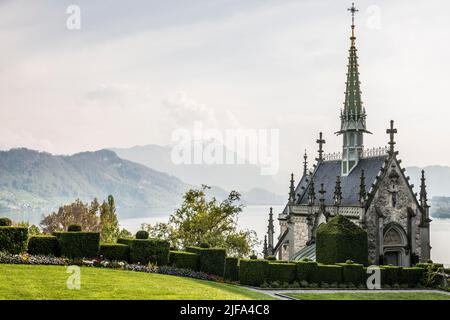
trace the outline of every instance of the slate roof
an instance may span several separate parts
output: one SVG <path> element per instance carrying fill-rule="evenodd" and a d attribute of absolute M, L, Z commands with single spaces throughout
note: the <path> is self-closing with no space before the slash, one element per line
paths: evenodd
<path fill-rule="evenodd" d="M 359 205 L 359 194 L 361 170 L 364 170 L 366 190 L 367 193 L 370 190 L 372 183 L 375 183 L 375 179 L 388 156 L 389 155 L 370 157 L 360 159 L 357 166 L 351 172 L 348 176 L 341 176 L 342 201 L 340 205 L 345 206 Z M 318 192 L 322 183 L 324 184 L 325 194 L 325 205 L 334 205 L 334 199 L 333 199 L 336 181 L 336 177 L 341 175 L 341 160 L 321 161 L 313 173 L 314 181 L 314 187 L 316 195 L 316 202 L 317 204 L 320 196 Z M 298 196 L 297 204 L 308 204 L 308 195 L 309 183 L 312 177 L 308 177 L 308 183 L 306 183 L 304 176 L 298 186 L 296 192 Z M 300 186 L 304 186 L 303 190 Z"/>
<path fill-rule="evenodd" d="M 294 254 L 292 258 L 289 260 L 297 261 L 301 260 L 304 258 L 308 258 L 314 261 L 316 260 L 316 245 L 314 242 L 312 245 L 306 246 Z"/>

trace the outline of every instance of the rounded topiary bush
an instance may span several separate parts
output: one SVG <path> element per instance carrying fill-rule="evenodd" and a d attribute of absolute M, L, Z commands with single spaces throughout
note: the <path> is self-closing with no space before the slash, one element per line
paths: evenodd
<path fill-rule="evenodd" d="M 201 243 L 200 246 L 200 248 L 210 248 L 210 245 L 207 243 Z"/>
<path fill-rule="evenodd" d="M 253 260 L 256 260 L 257 259 L 257 255 L 256 254 L 252 254 L 252 256 L 251 254 L 249 258 Z"/>
<path fill-rule="evenodd" d="M 342 215 L 338 214 L 326 223 L 319 226 L 316 237 L 316 258 L 317 262 L 325 264 L 343 263 L 349 260 L 362 264 L 367 265 L 368 261 L 368 241 L 367 232 Z"/>
<path fill-rule="evenodd" d="M 78 232 L 82 231 L 82 229 L 80 225 L 76 224 L 71 224 L 73 225 L 69 225 L 68 230 L 68 232 Z"/>
<path fill-rule="evenodd" d="M 136 239 L 148 239 L 149 237 L 149 233 L 147 231 L 141 230 L 136 233 Z"/>
<path fill-rule="evenodd" d="M 276 257 L 272 255 L 268 256 L 267 255 L 266 260 L 272 261 L 275 261 L 276 259 Z"/>
<path fill-rule="evenodd" d="M 11 226 L 12 224 L 12 223 L 11 219 L 10 219 L 6 217 L 2 217 L 4 218 L 0 218 L 0 226 Z"/>

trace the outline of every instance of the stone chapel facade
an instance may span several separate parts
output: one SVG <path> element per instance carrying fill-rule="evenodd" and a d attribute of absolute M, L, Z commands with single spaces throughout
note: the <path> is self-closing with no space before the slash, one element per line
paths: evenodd
<path fill-rule="evenodd" d="M 315 259 L 315 236 L 318 226 L 336 214 L 342 214 L 367 231 L 368 237 L 368 255 L 370 263 L 410 266 L 418 262 L 430 259 L 430 220 L 424 172 L 422 172 L 419 196 L 414 192 L 396 151 L 394 136 L 397 132 L 391 119 L 388 131 L 389 137 L 388 148 L 364 149 L 364 134 L 371 134 L 366 128 L 366 111 L 362 104 L 358 69 L 354 17 L 356 9 L 351 7 L 352 19 L 349 56 L 344 107 L 340 114 L 341 127 L 337 134 L 343 137 L 342 153 L 324 155 L 323 146 L 325 142 L 321 132 L 317 141 L 319 147 L 318 154 L 312 169 L 308 169 L 306 152 L 304 156 L 303 172 L 299 181 L 295 186 L 293 173 L 290 182 L 289 199 L 284 209 L 278 216 L 280 235 L 274 243 L 274 224 L 272 208 L 270 209 L 268 231 L 264 246 L 264 256 L 275 255 L 282 260 L 299 260 L 305 257 Z"/>

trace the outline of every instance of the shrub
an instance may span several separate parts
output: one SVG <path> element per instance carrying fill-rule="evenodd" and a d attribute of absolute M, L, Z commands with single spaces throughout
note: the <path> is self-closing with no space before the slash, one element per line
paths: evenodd
<path fill-rule="evenodd" d="M 97 257 L 99 252 L 100 234 L 95 232 L 59 232 L 54 234 L 57 238 L 59 242 L 60 252 L 62 256 L 69 258 L 88 258 Z"/>
<path fill-rule="evenodd" d="M 405 284 L 409 286 L 414 287 L 421 282 L 424 275 L 425 270 L 422 268 L 412 267 L 410 268 L 403 268 L 401 274 L 401 284 Z"/>
<path fill-rule="evenodd" d="M 130 259 L 130 247 L 127 245 L 118 243 L 114 244 L 106 243 L 102 243 L 101 245 L 100 243 L 99 254 L 101 256 L 103 256 L 103 258 L 112 261 L 129 261 Z"/>
<path fill-rule="evenodd" d="M 275 261 L 276 259 L 276 257 L 272 255 L 271 256 L 267 256 L 265 259 L 269 261 Z"/>
<path fill-rule="evenodd" d="M 323 265 L 319 264 L 317 267 L 317 271 L 312 275 L 312 277 L 313 282 L 321 283 L 319 282 L 331 283 L 335 282 L 337 283 L 341 283 L 343 282 L 342 275 L 342 268 L 341 266 L 333 265 Z"/>
<path fill-rule="evenodd" d="M 187 247 L 185 251 L 196 253 L 199 255 L 199 270 L 203 272 L 223 277 L 224 276 L 225 262 L 226 253 L 225 249 L 217 248 L 209 248 L 191 247 Z"/>
<path fill-rule="evenodd" d="M 37 236 L 33 236 L 29 238 L 28 243 L 28 253 L 32 255 L 46 255 L 59 256 L 59 246 L 57 238 L 54 236 L 42 235 Z"/>
<path fill-rule="evenodd" d="M 2 217 L 1 219 L 0 217 L 0 226 L 12 226 L 12 222 L 11 219 L 10 219 L 6 217 Z"/>
<path fill-rule="evenodd" d="M 137 240 L 138 239 L 148 239 L 149 237 L 149 233 L 147 231 L 141 230 L 137 232 L 135 236 Z"/>
<path fill-rule="evenodd" d="M 277 281 L 291 283 L 295 281 L 296 277 L 296 264 L 292 263 L 269 263 L 267 267 L 267 277 L 268 281 Z"/>
<path fill-rule="evenodd" d="M 258 258 L 256 254 L 252 254 L 252 256 L 251 254 L 249 258 L 253 260 L 259 259 Z"/>
<path fill-rule="evenodd" d="M 82 229 L 80 225 L 76 224 L 73 224 L 69 225 L 69 226 L 67 231 L 70 232 L 78 232 L 82 231 Z"/>
<path fill-rule="evenodd" d="M 26 251 L 27 247 L 28 233 L 28 228 L 22 227 L 0 226 L 0 251 L 4 251 L 13 254 L 18 254 Z"/>
<path fill-rule="evenodd" d="M 199 260 L 199 255 L 195 253 L 179 251 L 170 251 L 169 256 L 169 264 L 174 267 L 187 269 L 194 270 L 198 270 Z"/>
<path fill-rule="evenodd" d="M 361 228 L 342 215 L 338 215 L 329 220 L 329 222 L 320 226 L 317 231 L 316 242 L 316 254 L 317 262 L 327 264 L 342 263 L 350 259 L 358 263 L 367 264 L 368 260 L 368 240 L 366 231 Z"/>
<path fill-rule="evenodd" d="M 383 286 L 386 285 L 392 286 L 397 283 L 400 283 L 401 281 L 402 267 L 394 266 L 380 266 L 381 274 L 381 282 Z"/>
<path fill-rule="evenodd" d="M 267 271 L 268 261 L 263 260 L 247 259 L 241 259 L 240 262 L 239 272 L 239 276 L 240 284 L 244 285 L 259 286 L 266 281 L 266 277 Z"/>
<path fill-rule="evenodd" d="M 345 262 L 347 263 L 338 263 L 337 265 L 341 266 L 342 270 L 343 282 L 348 283 L 352 283 L 356 286 L 360 284 L 365 283 L 366 274 L 364 270 L 364 266 L 361 264 L 357 264 L 351 263 Z"/>
<path fill-rule="evenodd" d="M 117 243 L 128 244 L 130 247 L 130 259 L 131 263 L 149 264 L 147 263 L 157 264 L 158 266 L 167 265 L 169 261 L 169 251 L 170 245 L 168 241 L 156 239 L 119 239 Z"/>
<path fill-rule="evenodd" d="M 200 246 L 200 248 L 210 248 L 210 245 L 207 243 L 201 243 Z"/>
<path fill-rule="evenodd" d="M 318 265 L 316 262 L 312 261 L 298 261 L 300 262 L 296 262 L 296 280 L 300 282 L 304 281 L 311 282 L 312 282 L 313 276 L 317 271 L 317 267 Z"/>
<path fill-rule="evenodd" d="M 239 279 L 239 259 L 234 257 L 226 257 L 225 262 L 225 267 L 224 278 L 231 281 L 238 281 Z"/>

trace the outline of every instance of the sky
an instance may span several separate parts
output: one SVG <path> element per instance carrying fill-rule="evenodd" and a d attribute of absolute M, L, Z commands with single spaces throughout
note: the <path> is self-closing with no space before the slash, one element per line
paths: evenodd
<path fill-rule="evenodd" d="M 326 152 L 340 151 L 342 138 L 333 135 L 339 128 L 339 111 L 343 104 L 351 19 L 347 10 L 351 1 L 249 0 L 86 1 L 66 0 L 41 1 L 1 0 L 0 7 L 0 149 L 23 147 L 59 154 L 70 154 L 82 151 L 150 144 L 170 145 L 173 131 L 200 121 L 207 127 L 220 129 L 278 129 L 280 166 L 283 171 L 299 167 L 304 148 L 315 156 L 318 131 L 324 132 Z M 374 134 L 366 137 L 365 147 L 385 146 L 388 138 L 385 132 L 390 120 L 394 119 L 398 132 L 396 146 L 405 165 L 450 165 L 449 136 L 450 42 L 449 1 L 357 1 L 356 30 L 362 97 L 368 115 L 367 127 Z M 67 23 L 74 15 L 66 9 L 75 4 L 80 10 L 80 29 L 69 29 Z"/>

